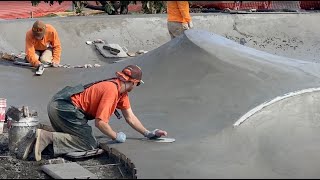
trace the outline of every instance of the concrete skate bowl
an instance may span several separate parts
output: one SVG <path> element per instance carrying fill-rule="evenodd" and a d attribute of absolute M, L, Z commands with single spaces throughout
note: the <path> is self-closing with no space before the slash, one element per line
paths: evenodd
<path fill-rule="evenodd" d="M 129 140 L 123 144 L 111 145 L 128 156 L 136 164 L 138 171 L 138 178 L 273 178 L 316 177 L 320 175 L 316 167 L 319 159 L 316 152 L 320 149 L 320 144 L 316 141 L 319 134 L 316 130 L 319 126 L 316 120 L 319 114 L 318 91 L 320 84 L 320 66 L 315 63 L 277 56 L 244 46 L 215 34 L 200 30 L 188 30 L 184 35 L 173 40 L 141 57 L 129 61 L 135 63 L 143 68 L 145 85 L 137 88 L 132 94 L 131 99 L 134 110 L 148 128 L 162 128 L 168 130 L 170 137 L 176 138 L 176 142 L 171 144 L 148 143 L 137 140 L 140 135 L 133 131 L 121 121 L 112 121 L 112 126 L 118 130 L 126 132 Z M 234 127 L 234 123 L 247 113 L 264 104 L 268 104 L 246 118 L 242 125 Z M 125 66 L 130 62 L 114 65 L 115 69 Z"/>
<path fill-rule="evenodd" d="M 277 97 L 282 97 L 287 93 L 319 87 L 319 64 L 276 56 L 246 47 L 247 46 L 273 53 L 293 57 L 302 57 L 308 52 L 305 60 L 314 61 L 318 56 L 317 38 L 320 31 L 310 32 L 309 27 L 317 27 L 316 21 L 319 15 L 294 15 L 281 16 L 237 15 L 206 15 L 194 17 L 194 22 L 198 27 L 237 41 L 244 37 L 248 42 L 244 46 L 214 34 L 204 31 L 189 31 L 184 35 L 142 56 L 117 64 L 105 64 L 101 69 L 49 69 L 42 77 L 33 77 L 29 69 L 6 66 L 0 66 L 1 73 L 0 80 L 6 88 L 1 88 L 0 93 L 7 98 L 10 105 L 28 105 L 39 112 L 42 121 L 47 121 L 46 106 L 52 95 L 67 85 L 74 85 L 113 76 L 115 70 L 120 70 L 127 64 L 135 63 L 142 66 L 145 84 L 134 90 L 130 96 L 134 111 L 148 129 L 159 128 L 167 130 L 170 136 L 178 140 L 172 144 L 149 143 L 137 140 L 142 136 L 135 132 L 122 120 L 118 121 L 113 116 L 111 123 L 115 130 L 125 132 L 129 138 L 125 144 L 112 145 L 135 163 L 138 171 L 138 178 L 208 178 L 293 177 L 316 177 L 320 174 L 315 170 L 317 157 L 314 152 L 318 146 L 316 140 L 311 147 L 308 141 L 301 140 L 314 140 L 317 134 L 313 129 L 318 126 L 312 122 L 317 114 L 316 109 L 305 125 L 303 129 L 294 129 L 296 124 L 302 123 L 301 119 L 295 120 L 290 114 L 302 112 L 298 105 L 296 111 L 277 109 L 278 104 L 302 96 L 305 102 L 316 93 L 307 93 L 277 101 L 247 117 L 241 126 L 233 127 L 234 123 L 249 112 L 262 104 L 267 104 Z M 170 40 L 165 25 L 165 16 L 148 18 L 123 18 L 117 17 L 98 17 L 58 19 L 43 19 L 58 29 L 63 46 L 63 63 L 79 64 L 98 62 L 103 63 L 84 41 L 100 38 L 115 42 L 135 50 L 143 49 L 151 50 Z M 1 48 L 14 51 L 23 50 L 24 30 L 29 28 L 34 20 L 1 22 Z M 261 116 L 269 111 L 272 116 L 265 121 Z M 302 150 L 308 152 L 308 157 L 304 157 Z M 305 26 L 300 27 L 298 22 L 303 22 Z M 294 130 L 285 132 L 287 127 Z M 291 136 L 285 136 L 291 132 Z M 260 28 L 268 32 L 263 32 Z M 305 165 L 310 163 L 310 167 Z"/>

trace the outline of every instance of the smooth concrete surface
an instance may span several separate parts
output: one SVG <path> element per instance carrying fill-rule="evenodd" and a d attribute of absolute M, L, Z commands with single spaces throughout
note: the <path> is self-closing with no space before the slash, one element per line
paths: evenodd
<path fill-rule="evenodd" d="M 203 31 L 186 31 L 186 35 L 172 41 L 138 59 L 137 63 L 145 70 L 145 85 L 135 92 L 135 103 L 134 110 L 139 112 L 139 116 L 149 128 L 162 128 L 168 130 L 170 137 L 177 138 L 174 144 L 162 145 L 140 142 L 134 139 L 124 144 L 114 145 L 122 152 L 132 159 L 141 170 L 138 177 L 147 178 L 280 178 L 295 177 L 297 172 L 293 174 L 288 173 L 298 168 L 300 173 L 307 168 L 309 173 L 299 174 L 300 177 L 317 177 L 319 174 L 316 166 L 311 165 L 306 167 L 306 163 L 298 164 L 291 164 L 287 159 L 298 153 L 302 158 L 305 154 L 302 149 L 297 151 L 298 143 L 295 150 L 286 152 L 290 157 L 278 155 L 275 161 L 263 162 L 275 151 L 279 150 L 283 151 L 291 149 L 286 145 L 280 144 L 276 146 L 281 137 L 281 131 L 273 134 L 275 123 L 270 125 L 268 136 L 259 138 L 261 132 L 246 132 L 247 134 L 233 135 L 244 128 L 241 125 L 237 128 L 233 128 L 233 123 L 245 113 L 264 102 L 287 93 L 308 88 L 320 87 L 320 66 L 314 63 L 276 56 L 243 46 L 225 38 Z M 129 137 L 140 137 L 119 121 L 115 121 L 114 125 L 118 129 L 127 133 Z M 266 137 L 270 142 L 270 146 L 262 144 Z M 273 169 L 278 166 L 283 168 L 280 172 Z M 287 112 L 275 116 L 286 117 Z M 320 160 L 315 152 L 312 158 Z M 254 116 L 246 121 L 255 121 Z M 313 148 L 318 146 L 314 144 L 308 145 Z M 280 113 L 278 109 L 271 113 Z M 215 138 L 223 135 L 228 137 Z M 278 164 L 283 161 L 283 167 Z M 301 109 L 291 111 L 303 111 Z M 311 118 L 314 114 L 308 114 Z M 275 119 L 276 122 L 282 119 Z M 257 136 L 258 140 L 253 139 Z"/>
<path fill-rule="evenodd" d="M 53 94 L 67 85 L 74 85 L 113 76 L 115 71 L 120 70 L 128 64 L 138 64 L 143 70 L 144 85 L 137 88 L 130 95 L 133 110 L 148 129 L 159 128 L 167 130 L 169 137 L 176 138 L 176 142 L 168 144 L 147 142 L 138 140 L 141 136 L 127 125 L 124 120 L 117 120 L 114 116 L 110 123 L 115 130 L 126 132 L 128 139 L 126 143 L 111 145 L 125 154 L 136 164 L 139 178 L 314 178 L 319 177 L 318 165 L 320 161 L 317 153 L 320 147 L 317 138 L 319 132 L 318 119 L 318 92 L 296 96 L 271 104 L 249 118 L 238 127 L 232 127 L 234 123 L 243 115 L 255 107 L 278 96 L 303 89 L 320 87 L 320 65 L 316 61 L 319 57 L 319 35 L 318 14 L 248 15 L 208 14 L 204 15 L 193 15 L 195 30 L 186 31 L 185 35 L 170 41 L 166 26 L 166 15 L 138 16 L 112 16 L 43 19 L 57 28 L 63 45 L 62 63 L 74 64 L 99 63 L 104 67 L 89 69 L 47 69 L 43 76 L 35 77 L 30 69 L 13 66 L 2 63 L 0 67 L 1 97 L 7 98 L 8 105 L 29 105 L 29 109 L 38 110 L 42 122 L 49 122 L 46 113 L 46 105 Z M 98 38 L 104 39 L 111 43 L 115 43 L 126 46 L 129 50 L 153 50 L 145 55 L 115 64 L 109 64 L 84 42 Z M 17 52 L 23 50 L 24 30 L 31 26 L 34 20 L 1 21 L 0 44 L 1 50 Z M 247 42 L 244 47 L 237 42 L 244 37 Z M 101 134 L 95 129 L 97 136 Z"/>

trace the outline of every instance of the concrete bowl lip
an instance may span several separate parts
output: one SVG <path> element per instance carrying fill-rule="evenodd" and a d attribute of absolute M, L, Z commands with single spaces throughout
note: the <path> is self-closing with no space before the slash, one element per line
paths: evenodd
<path fill-rule="evenodd" d="M 315 92 L 320 91 L 320 87 L 315 87 L 317 88 L 310 88 L 294 91 L 287 93 L 281 96 L 278 96 L 274 98 L 269 101 L 267 101 L 253 108 L 249 111 L 240 117 L 233 125 L 235 127 L 239 126 L 250 117 L 262 110 L 262 109 L 275 103 L 283 100 L 288 98 L 292 98 L 292 97 L 308 93 L 312 93 Z"/>

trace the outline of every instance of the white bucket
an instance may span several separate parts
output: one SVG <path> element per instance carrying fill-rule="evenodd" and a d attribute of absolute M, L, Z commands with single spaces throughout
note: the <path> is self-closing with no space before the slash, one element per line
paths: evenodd
<path fill-rule="evenodd" d="M 18 121 L 12 121 L 11 126 L 9 130 L 9 143 L 8 145 L 10 153 L 16 153 L 17 148 L 20 141 L 21 140 L 27 135 L 30 130 L 34 131 L 35 132 L 39 123 L 38 119 L 34 117 L 26 117 L 28 118 L 23 118 Z"/>

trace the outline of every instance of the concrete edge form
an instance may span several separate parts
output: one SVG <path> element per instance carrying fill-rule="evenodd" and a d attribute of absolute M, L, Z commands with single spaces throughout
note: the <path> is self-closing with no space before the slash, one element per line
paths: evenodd
<path fill-rule="evenodd" d="M 109 157 L 116 160 L 119 163 L 125 167 L 128 172 L 130 172 L 132 179 L 137 179 L 137 169 L 134 163 L 125 155 L 115 148 L 110 148 L 107 144 L 103 143 L 101 143 L 100 146 L 106 153 L 108 157 Z"/>

